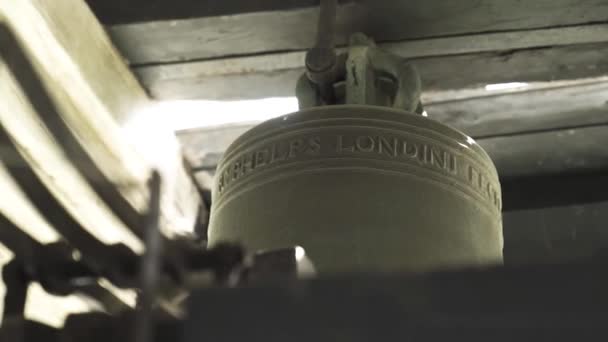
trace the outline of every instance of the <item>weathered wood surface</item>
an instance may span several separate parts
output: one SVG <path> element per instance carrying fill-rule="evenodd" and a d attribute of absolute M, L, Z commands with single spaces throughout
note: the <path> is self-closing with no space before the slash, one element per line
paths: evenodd
<path fill-rule="evenodd" d="M 482 0 L 405 2 L 392 0 L 346 2 L 339 8 L 337 42 L 344 45 L 349 34 L 359 30 L 370 34 L 388 50 L 406 58 L 414 58 L 423 75 L 426 90 L 453 89 L 514 80 L 541 81 L 587 77 L 606 74 L 605 66 L 602 62 L 608 40 L 608 4 L 598 0 L 536 0 L 533 5 L 514 0 L 498 1 Z M 107 28 L 115 43 L 130 62 L 146 88 L 156 98 L 187 98 L 232 99 L 292 95 L 294 81 L 302 71 L 304 51 L 313 44 L 318 10 L 305 0 L 278 4 L 246 4 L 233 1 L 221 6 L 197 6 L 185 1 L 167 7 L 166 15 L 159 14 L 153 21 L 143 22 L 134 17 Z M 102 17 L 112 23 L 108 8 L 115 8 L 119 16 L 128 5 L 107 4 L 101 5 L 91 0 L 92 5 L 101 7 Z M 191 7 L 190 16 L 171 15 L 173 9 Z M 145 11 L 157 12 L 164 5 L 158 1 Z M 599 44 L 592 47 L 583 44 Z"/>
<path fill-rule="evenodd" d="M 57 232 L 45 219 L 29 200 L 27 196 L 22 190 L 11 176 L 5 165 L 6 161 L 0 161 L 0 189 L 2 189 L 2 196 L 3 198 L 0 202 L 0 216 L 4 215 L 8 221 L 12 222 L 16 226 L 20 228 L 23 232 L 42 244 L 46 244 L 59 241 L 61 237 Z M 3 225 L 4 232 L 7 236 L 10 235 L 6 230 L 10 229 L 7 225 Z M 6 235 L 0 234 L 0 240 Z"/>
<path fill-rule="evenodd" d="M 599 43 L 528 49 L 519 49 L 508 51 L 433 57 L 411 59 L 420 72 L 423 83 L 423 93 L 466 88 L 476 88 L 491 83 L 514 82 L 535 82 L 576 79 L 608 74 L 608 43 Z M 277 96 L 293 96 L 296 80 L 303 72 L 302 53 L 286 53 L 285 54 L 242 57 L 217 60 L 146 66 L 133 68 L 142 83 L 154 97 L 161 99 L 180 98 L 230 99 L 259 98 Z"/>
<path fill-rule="evenodd" d="M 318 13 L 316 8 L 288 10 L 280 13 L 272 12 L 250 13 L 240 15 L 140 23 L 110 26 L 108 30 L 114 42 L 132 65 L 207 59 L 225 56 L 254 54 L 275 51 L 302 50 L 311 47 L 314 43 Z M 341 8 L 338 24 L 341 32 L 356 32 L 357 6 L 351 4 Z M 348 38 L 347 34 L 339 33 L 336 39 L 339 44 L 344 44 Z"/>
<path fill-rule="evenodd" d="M 313 24 L 319 12 L 314 9 L 301 9 L 286 12 L 281 17 L 270 12 L 245 14 L 237 16 L 203 18 L 130 24 L 112 26 L 108 28 L 113 41 L 132 65 L 153 64 L 188 61 L 291 50 L 301 51 L 291 68 L 302 64 L 305 50 L 313 45 L 316 29 Z M 397 41 L 391 41 L 380 44 L 383 48 L 406 58 L 410 58 L 510 50 L 540 47 L 603 42 L 608 41 L 608 24 L 592 24 L 569 27 L 549 28 L 444 37 Z M 343 17 L 338 26 L 344 29 L 356 27 L 355 18 L 361 15 L 355 5 L 351 4 L 341 7 Z M 339 43 L 344 44 L 348 38 L 346 34 L 336 37 Z M 279 59 L 281 55 L 270 55 L 269 58 Z M 279 31 L 275 28 L 283 25 L 287 26 Z"/>
<path fill-rule="evenodd" d="M 438 0 L 416 1 L 388 0 L 364 0 L 356 2 L 369 13 L 367 20 L 369 28 L 385 31 L 398 39 L 411 38 L 433 35 L 451 35 L 469 32 L 482 32 L 556 26 L 602 21 L 607 19 L 608 4 L 601 0 L 535 0 L 531 3 L 514 0 L 470 0 L 448 1 Z M 129 1 L 117 0 L 87 0 L 102 22 L 107 24 L 170 20 L 188 18 L 233 15 L 251 12 L 274 11 L 279 17 L 282 11 L 297 8 L 316 6 L 319 1 L 305 0 L 269 0 L 261 1 L 239 0 L 210 1 L 204 2 L 193 0 L 133 0 Z"/>
<path fill-rule="evenodd" d="M 316 7 L 309 1 L 287 1 L 281 4 L 276 2 L 229 1 L 222 5 L 195 4 L 191 0 L 173 1 L 154 1 L 143 6 L 121 1 L 89 0 L 90 3 L 104 22 L 110 24 L 121 22 L 125 24 L 111 27 L 110 31 L 118 45 L 134 63 L 202 59 L 221 55 L 226 56 L 253 53 L 262 51 L 303 50 L 311 46 L 316 26 Z M 511 31 L 577 25 L 608 21 L 608 4 L 601 0 L 535 0 L 532 4 L 515 0 L 466 0 L 454 1 L 432 0 L 425 1 L 368 0 L 344 4 L 339 12 L 338 42 L 344 43 L 347 36 L 356 31 L 366 32 L 379 41 L 394 41 L 502 31 Z M 129 11 L 134 12 L 130 19 L 124 18 Z"/>
<path fill-rule="evenodd" d="M 430 117 L 477 138 L 553 130 L 563 128 L 576 127 L 608 123 L 608 82 L 593 82 L 593 83 L 525 91 L 464 99 L 456 101 L 433 103 L 425 107 Z"/>
<path fill-rule="evenodd" d="M 564 174 L 576 172 L 592 172 L 608 170 L 608 149 L 604 148 L 608 142 L 608 125 L 603 125 L 574 128 L 534 133 L 479 139 L 478 143 L 485 149 L 492 158 L 502 178 L 514 178 L 534 175 L 553 174 Z"/>
<path fill-rule="evenodd" d="M 95 185 L 114 186 L 135 212 L 142 213 L 146 211 L 147 181 L 154 163 L 143 156 L 137 142 L 156 141 L 158 137 L 150 137 L 146 127 L 139 127 L 145 134 L 136 137 L 127 135 L 124 130 L 132 128 L 133 120 L 152 104 L 87 6 L 82 2 L 71 0 L 0 1 L 0 20 L 3 29 L 0 41 L 3 57 L 3 102 L 14 104 L 4 108 L 2 123 L 28 160 L 51 190 L 67 198 L 64 203 L 75 216 L 86 221 L 84 211 L 79 211 L 71 191 L 83 190 L 93 204 L 100 208 L 117 204 L 98 190 Z M 168 232 L 175 230 L 192 230 L 200 205 L 200 199 L 191 180 L 186 174 L 177 150 L 163 150 L 156 153 L 164 155 L 173 167 L 166 176 L 163 211 L 164 223 Z M 95 222 L 95 216 L 91 216 L 87 225 L 98 226 L 114 221 L 109 214 L 108 220 Z M 101 171 L 97 175 L 87 171 L 90 165 Z M 112 223 L 99 230 L 111 230 L 113 226 L 121 227 Z M 72 173 L 62 173 L 70 168 L 72 162 Z"/>
<path fill-rule="evenodd" d="M 0 95 L 3 100 L 0 104 L 0 143 L 2 147 L 2 165 L 11 172 L 0 175 L 7 178 L 1 183 L 16 184 L 20 187 L 26 186 L 18 196 L 28 194 L 24 200 L 29 201 L 35 206 L 34 212 L 44 218 L 42 222 L 53 225 L 61 222 L 59 229 L 65 229 L 64 225 L 75 224 L 87 232 L 84 236 L 95 238 L 103 244 L 113 244 L 122 243 L 135 252 L 141 254 L 144 248 L 142 243 L 110 209 L 108 203 L 103 203 L 89 184 L 85 175 L 81 174 L 79 170 L 63 151 L 56 139 L 48 130 L 43 119 L 31 102 L 30 98 L 23 88 L 24 82 L 32 81 L 19 78 L 10 70 L 21 72 L 23 66 L 10 59 L 6 54 L 8 47 L 5 39 L 0 39 L 3 44 L 0 48 Z M 44 212 L 37 201 L 41 201 L 42 196 L 33 196 L 34 192 L 29 187 L 38 187 L 50 189 L 45 194 L 51 193 L 50 197 L 55 197 L 60 205 L 48 208 L 54 213 Z M 1 210 L 9 220 L 13 218 L 13 206 L 20 205 L 19 201 L 9 202 L 10 196 L 3 196 Z M 33 216 L 16 220 L 13 224 L 40 224 Z M 25 177 L 20 184 L 17 177 L 24 177 L 28 171 L 40 180 L 36 182 L 26 182 Z M 4 36 L 6 32 L 0 26 L 0 35 Z M 33 239 L 43 239 L 34 234 Z M 24 231 L 34 233 L 28 227 Z"/>
<path fill-rule="evenodd" d="M 396 40 L 438 36 L 445 36 L 477 32 L 487 32 L 502 31 L 571 25 L 606 21 L 608 17 L 608 3 L 601 0 L 540 0 L 528 1 L 506 0 L 481 0 L 447 1 L 439 0 L 423 1 L 377 0 L 363 0 L 367 13 L 367 32 L 373 36 L 381 35 L 381 40 Z"/>
<path fill-rule="evenodd" d="M 262 1 L 236 0 L 207 1 L 191 0 L 131 0 L 127 1 L 119 0 L 85 0 L 103 24 L 116 24 L 190 18 L 229 15 L 252 12 L 284 10 L 297 8 L 318 6 L 319 0 L 266 0 Z"/>

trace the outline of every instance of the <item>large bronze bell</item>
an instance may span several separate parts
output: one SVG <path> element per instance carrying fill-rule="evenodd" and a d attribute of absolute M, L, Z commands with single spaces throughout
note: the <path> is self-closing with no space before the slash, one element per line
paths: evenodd
<path fill-rule="evenodd" d="M 426 271 L 444 268 L 502 263 L 501 191 L 496 170 L 490 158 L 471 138 L 458 131 L 415 113 L 419 108 L 419 81 L 408 64 L 389 58 L 371 44 L 354 46 L 338 63 L 347 69 L 337 73 L 345 76 L 333 83 L 335 88 L 342 87 L 341 105 L 314 106 L 324 102 L 321 92 L 303 94 L 301 84 L 298 91 L 299 100 L 309 108 L 262 123 L 238 138 L 227 150 L 218 168 L 213 195 L 209 239 L 211 245 L 224 241 L 240 242 L 250 250 L 265 250 L 299 245 L 303 247 L 321 274 L 351 271 Z M 395 93 L 378 86 L 380 76 L 394 81 Z M 375 86 L 363 85 L 361 80 L 374 81 Z M 388 101 L 393 109 L 376 105 Z"/>

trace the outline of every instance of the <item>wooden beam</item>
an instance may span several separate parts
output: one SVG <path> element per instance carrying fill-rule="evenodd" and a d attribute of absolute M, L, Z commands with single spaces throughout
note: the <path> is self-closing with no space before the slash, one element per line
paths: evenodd
<path fill-rule="evenodd" d="M 533 2 L 513 0 L 475 0 L 445 1 L 441 0 L 419 1 L 385 0 L 362 0 L 366 10 L 367 23 L 365 32 L 382 40 L 396 40 L 455 35 L 473 33 L 504 31 L 573 25 L 584 23 L 605 22 L 608 18 L 608 3 L 601 0 L 534 0 Z"/>
<path fill-rule="evenodd" d="M 604 148 L 608 143 L 608 124 L 594 126 L 563 129 L 534 133 L 529 133 L 478 139 L 478 143 L 485 149 L 492 158 L 502 178 L 514 178 L 546 174 L 559 174 L 577 172 L 591 172 L 608 170 L 608 149 Z"/>
<path fill-rule="evenodd" d="M 387 39 L 401 39 L 451 35 L 474 32 L 484 32 L 557 26 L 603 21 L 607 20 L 608 4 L 601 0 L 535 0 L 532 4 L 515 0 L 470 0 L 448 1 L 438 0 L 416 1 L 386 0 L 359 0 L 357 2 L 367 14 L 363 23 L 370 33 L 377 34 L 381 32 L 385 34 Z M 278 17 L 290 9 L 317 6 L 319 1 L 305 0 L 269 0 L 261 1 L 239 0 L 228 0 L 209 2 L 202 2 L 194 0 L 132 0 L 127 2 L 120 0 L 86 0 L 104 24 L 130 23 L 216 16 L 232 16 L 252 12 L 271 11 Z M 290 24 L 286 22 L 276 30 L 281 30 Z"/>
<path fill-rule="evenodd" d="M 316 29 L 314 23 L 318 14 L 315 9 L 301 9 L 286 12 L 279 16 L 271 12 L 243 14 L 243 15 L 141 23 L 109 26 L 109 32 L 114 42 L 133 66 L 175 62 L 197 61 L 214 58 L 265 53 L 290 50 L 301 50 L 298 58 L 290 60 L 302 66 L 305 50 L 313 45 Z M 382 48 L 406 58 L 453 55 L 458 54 L 500 51 L 540 47 L 603 42 L 608 41 L 608 24 L 590 24 L 569 27 L 547 28 L 479 34 L 475 33 L 456 36 L 397 41 L 391 41 L 381 44 Z M 342 31 L 355 31 L 360 8 L 352 4 L 341 7 L 343 20 L 338 23 Z M 337 36 L 338 44 L 345 44 L 348 37 L 347 33 Z M 269 58 L 282 59 L 281 55 L 270 55 Z M 287 23 L 290 25 L 280 30 L 275 29 Z M 377 40 L 382 41 L 381 37 L 374 36 Z"/>
<path fill-rule="evenodd" d="M 74 235 L 64 232 L 63 237 L 75 244 L 77 249 L 90 252 L 89 246 L 108 245 L 122 243 L 137 254 L 142 254 L 145 249 L 142 243 L 132 231 L 112 213 L 107 203 L 101 202 L 87 181 L 87 177 L 79 172 L 78 167 L 74 165 L 62 150 L 54 137 L 48 132 L 44 123 L 32 105 L 20 82 L 10 70 L 17 65 L 13 61 L 5 60 L 7 47 L 4 37 L 5 31 L 0 26 L 0 43 L 0 81 L 0 93 L 3 100 L 0 104 L 0 145 L 2 149 L 2 160 L 7 172 L 0 174 L 3 178 L 2 183 L 14 185 L 21 189 L 20 198 L 33 204 L 33 213 L 45 218 L 35 223 L 35 217 L 20 220 L 14 224 L 51 224 L 58 231 L 70 229 L 75 226 L 84 232 Z M 23 205 L 18 201 L 4 203 L 0 208 L 6 217 L 11 218 L 18 209 L 12 206 Z M 52 213 L 45 212 L 41 206 L 41 202 L 54 204 L 46 206 Z M 32 227 L 20 228 L 28 233 Z M 42 239 L 36 235 L 33 239 Z M 22 194 L 28 194 L 24 199 Z"/>
<path fill-rule="evenodd" d="M 608 107 L 607 102 L 608 82 L 603 81 L 583 84 L 532 90 L 464 99 L 455 101 L 439 102 L 431 103 L 425 107 L 429 117 L 462 131 L 476 138 L 487 138 L 495 136 L 553 130 L 563 128 L 576 127 L 603 124 L 608 124 Z"/>
<path fill-rule="evenodd" d="M 187 0 L 131 0 L 127 1 L 117 0 L 85 0 L 103 24 L 112 24 L 142 22 L 164 20 L 171 20 L 198 17 L 223 16 L 240 13 L 287 10 L 297 8 L 318 6 L 318 0 L 275 0 L 253 1 L 233 0 L 211 1 Z"/>
<path fill-rule="evenodd" d="M 608 73 L 608 61 L 603 57 L 608 51 L 608 43 L 600 43 L 555 47 L 528 49 L 502 52 L 418 59 L 412 60 L 420 72 L 425 90 L 442 90 L 468 88 L 473 88 L 493 83 L 514 82 L 543 82 L 561 80 L 569 80 L 589 77 L 602 76 Z"/>
<path fill-rule="evenodd" d="M 472 54 L 439 57 L 419 58 L 412 60 L 421 74 L 424 93 L 465 88 L 476 88 L 491 83 L 514 82 L 543 82 L 561 80 L 570 80 L 608 74 L 608 63 L 604 57 L 608 52 L 608 43 L 600 43 L 544 48 L 526 49 L 504 52 Z M 302 55 L 298 53 L 287 53 L 278 55 L 245 57 L 207 61 L 148 66 L 134 68 L 142 83 L 154 97 L 159 99 L 196 98 L 228 100 L 282 96 L 294 96 L 295 81 L 304 71 L 300 62 Z"/>
<path fill-rule="evenodd" d="M 112 45 L 104 30 L 83 2 L 72 0 L 27 0 L 18 1 L 0 2 L 0 91 L 3 99 L 0 110 L 0 121 L 19 151 L 45 185 L 83 226 L 105 233 L 128 226 L 133 231 L 141 230 L 141 226 L 133 227 L 128 223 L 139 221 L 127 219 L 115 208 L 117 196 L 128 204 L 130 211 L 143 215 L 147 208 L 147 181 L 152 168 L 162 168 L 143 155 L 141 146 L 158 141 L 158 136 L 151 136 L 149 126 L 139 126 L 139 130 L 131 127 L 152 103 Z M 182 231 L 192 231 L 200 206 L 200 200 L 193 183 L 184 169 L 178 148 L 154 152 L 165 157 L 167 169 L 160 170 L 165 179 L 163 191 L 163 226 L 168 234 L 172 235 Z M 143 252 L 142 242 L 132 237 L 132 247 Z M 118 193 L 116 197 L 99 190 L 110 187 Z M 11 156 L 5 147 L 2 159 L 8 162 Z M 6 165 L 15 168 L 23 165 Z M 81 198 L 74 193 L 84 194 Z"/>
<path fill-rule="evenodd" d="M 89 0 L 100 16 L 107 24 L 124 23 L 109 27 L 109 31 L 117 45 L 134 64 L 188 60 L 197 60 L 220 56 L 230 56 L 264 52 L 307 49 L 311 46 L 316 27 L 317 8 L 307 0 L 294 0 L 281 3 L 274 1 L 257 2 L 232 0 L 220 5 L 195 3 L 191 0 L 169 1 L 154 0 L 140 6 L 135 2 Z M 380 42 L 454 36 L 506 31 L 517 31 L 588 24 L 608 21 L 608 4 L 600 0 L 535 0 L 533 6 L 517 0 L 471 0 L 451 1 L 435 0 L 406 2 L 397 0 L 366 0 L 345 4 L 339 9 L 337 39 L 338 43 L 344 44 L 349 35 L 358 30 L 367 33 Z M 552 40 L 569 38 L 566 33 L 563 37 L 556 35 L 547 36 Z M 508 45 L 509 41 L 494 40 L 497 44 L 504 43 Z M 587 35 L 579 35 L 582 40 Z"/>
<path fill-rule="evenodd" d="M 569 0 L 551 1 L 536 1 L 533 7 L 509 0 L 501 2 L 485 1 L 471 3 L 467 0 L 457 2 L 431 1 L 411 3 L 389 0 L 346 3 L 340 7 L 337 42 L 344 44 L 349 34 L 358 30 L 370 33 L 380 42 L 389 41 L 381 46 L 406 58 L 416 58 L 428 91 L 468 87 L 514 80 L 545 81 L 595 76 L 605 73 L 599 55 L 603 53 L 608 33 L 608 5 L 596 0 L 578 1 Z M 280 4 L 249 5 L 235 0 L 227 3 L 220 12 L 227 15 L 207 17 L 214 14 L 192 4 L 179 2 L 175 7 L 190 8 L 192 13 L 185 19 L 171 15 L 171 8 L 165 7 L 167 14 L 150 23 L 137 20 L 108 28 L 113 40 L 130 62 L 149 92 L 158 99 L 181 98 L 233 99 L 292 95 L 293 84 L 302 71 L 304 52 L 313 42 L 317 9 L 303 2 Z M 593 56 L 594 48 L 576 47 L 571 52 L 569 45 L 600 43 L 597 54 Z M 157 2 L 152 11 L 159 13 L 164 4 Z M 197 9 L 205 13 L 196 18 Z M 287 50 L 299 50 L 295 52 L 273 53 Z M 448 59 L 443 57 L 463 54 Z M 572 14 L 582 11 L 578 16 Z"/>
<path fill-rule="evenodd" d="M 376 2 L 346 3 L 340 7 L 337 42 L 344 45 L 350 32 L 362 30 L 373 34 L 383 48 L 405 58 L 414 59 L 421 70 L 427 91 L 477 86 L 484 83 L 500 83 L 506 80 L 545 81 L 596 76 L 605 73 L 601 57 L 608 41 L 608 12 L 608 5 L 589 0 L 574 6 L 570 0 L 563 0 L 563 6 L 543 1 L 530 8 L 510 0 L 498 3 L 486 1 L 471 7 L 466 4 L 469 0 L 451 3 L 433 1 L 411 4 L 387 0 Z M 114 42 L 130 62 L 142 82 L 153 96 L 160 99 L 176 98 L 236 99 L 292 95 L 295 81 L 302 71 L 305 50 L 313 44 L 318 9 L 308 8 L 237 14 L 233 15 L 113 25 L 107 28 Z M 578 17 L 572 17 L 573 11 L 586 10 Z M 436 13 L 446 13 L 440 20 L 435 19 Z M 388 24 L 398 18 L 399 25 Z M 400 27 L 403 34 L 394 33 Z M 569 12 L 567 16 L 562 15 L 566 8 Z M 377 19 L 382 25 L 375 25 Z"/>
<path fill-rule="evenodd" d="M 12 177 L 4 164 L 6 162 L 0 162 L 0 186 L 3 190 L 3 199 L 0 203 L 0 217 L 5 216 L 7 221 L 12 223 L 15 227 L 19 227 L 23 233 L 28 235 L 31 239 L 43 244 L 53 243 L 58 241 L 62 238 L 57 232 L 44 218 L 36 209 L 32 203 L 28 200 L 27 196 Z M 2 241 L 4 236 L 9 235 L 9 225 L 2 222 L 6 234 L 0 238 Z"/>
<path fill-rule="evenodd" d="M 133 65 L 180 61 L 199 60 L 224 56 L 243 55 L 275 51 L 302 50 L 311 47 L 314 43 L 318 13 L 317 8 L 306 8 L 280 12 L 270 12 L 250 13 L 233 16 L 226 16 L 140 23 L 110 26 L 108 31 L 116 45 Z M 357 19 L 360 15 L 358 6 L 351 4 L 341 7 L 338 25 L 340 29 L 336 39 L 338 44 L 346 44 L 349 32 L 357 31 Z"/>

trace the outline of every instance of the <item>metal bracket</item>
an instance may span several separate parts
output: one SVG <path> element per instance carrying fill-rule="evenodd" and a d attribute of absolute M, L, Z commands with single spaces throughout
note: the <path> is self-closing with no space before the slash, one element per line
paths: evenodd
<path fill-rule="evenodd" d="M 306 53 L 306 73 L 298 81 L 296 87 L 296 94 L 301 109 L 322 105 L 349 104 L 384 106 L 396 108 L 411 112 L 422 113 L 423 109 L 420 101 L 421 83 L 419 76 L 413 65 L 400 57 L 378 49 L 374 41 L 362 33 L 356 33 L 352 35 L 346 53 L 337 55 L 334 41 L 336 21 L 337 0 L 321 0 L 316 45 Z"/>

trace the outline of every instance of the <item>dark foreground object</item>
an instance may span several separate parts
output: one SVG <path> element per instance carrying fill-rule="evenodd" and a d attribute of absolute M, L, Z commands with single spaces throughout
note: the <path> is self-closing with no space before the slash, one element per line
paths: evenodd
<path fill-rule="evenodd" d="M 447 272 L 416 276 L 394 275 L 357 275 L 309 280 L 258 283 L 249 287 L 204 289 L 193 292 L 188 302 L 189 314 L 185 320 L 157 322 L 155 329 L 157 341 L 335 341 L 578 341 L 600 340 L 608 331 L 608 269 L 601 263 L 594 262 L 586 264 L 508 268 Z M 134 314 L 112 317 L 101 314 L 71 316 L 63 330 L 58 331 L 20 320 L 8 320 L 0 332 L 0 341 L 75 341 L 84 337 L 89 341 L 129 341 Z M 16 339 L 23 333 L 26 339 Z"/>

